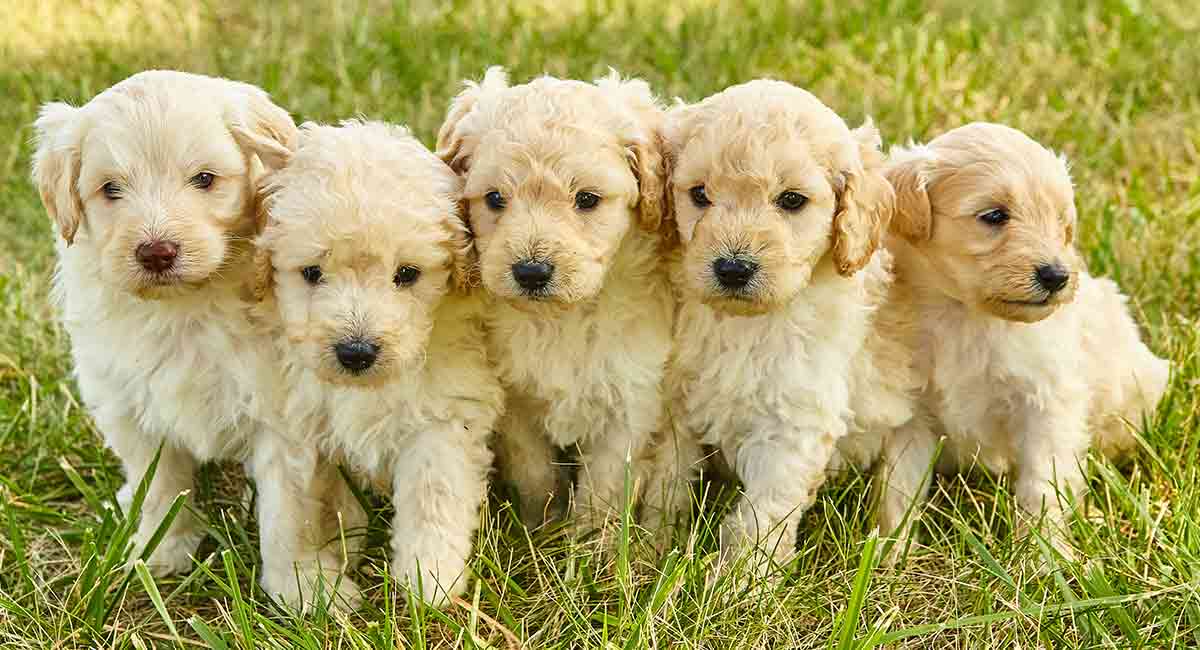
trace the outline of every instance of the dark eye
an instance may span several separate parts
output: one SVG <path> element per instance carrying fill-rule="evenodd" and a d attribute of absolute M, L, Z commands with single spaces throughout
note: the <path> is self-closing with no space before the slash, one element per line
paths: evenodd
<path fill-rule="evenodd" d="M 415 283 L 420 276 L 421 272 L 418 268 L 406 265 L 399 268 L 396 273 L 393 279 L 394 283 L 400 287 L 406 287 Z"/>
<path fill-rule="evenodd" d="M 117 183 L 113 181 L 108 181 L 102 187 L 102 191 L 105 197 L 114 200 L 122 197 L 121 189 Z"/>
<path fill-rule="evenodd" d="M 807 203 L 807 197 L 797 192 L 788 190 L 781 193 L 776 199 L 775 204 L 781 209 L 785 211 L 792 212 L 799 210 Z"/>
<path fill-rule="evenodd" d="M 209 189 L 215 180 L 215 175 L 209 172 L 202 172 L 197 174 L 190 179 L 190 183 L 195 187 L 199 189 Z"/>
<path fill-rule="evenodd" d="M 692 201 L 698 208 L 705 208 L 713 205 L 707 196 L 705 186 L 703 185 L 699 185 L 689 189 L 689 194 Z"/>
<path fill-rule="evenodd" d="M 489 208 L 495 211 L 503 210 L 506 205 L 506 202 L 503 196 L 497 191 L 493 190 L 484 195 L 484 200 Z"/>
<path fill-rule="evenodd" d="M 315 265 L 304 267 L 301 270 L 301 275 L 309 285 L 316 285 L 322 280 L 322 272 L 320 267 Z"/>
<path fill-rule="evenodd" d="M 601 197 L 594 193 L 586 191 L 580 191 L 575 196 L 575 205 L 578 210 L 590 210 L 596 207 L 600 201 Z"/>
<path fill-rule="evenodd" d="M 1000 226 L 1008 222 L 1010 217 L 1007 211 L 1002 208 L 996 208 L 982 213 L 978 216 L 979 220 L 991 226 Z"/>

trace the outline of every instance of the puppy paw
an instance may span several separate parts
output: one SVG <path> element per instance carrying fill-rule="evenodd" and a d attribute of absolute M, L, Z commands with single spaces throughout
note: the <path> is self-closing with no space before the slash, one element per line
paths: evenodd
<path fill-rule="evenodd" d="M 414 574 L 407 573 L 400 575 L 395 578 L 400 587 L 408 590 L 423 602 L 437 608 L 445 608 L 450 602 L 451 598 L 461 596 L 465 591 L 466 577 L 442 576 L 429 572 L 422 572 L 419 582 Z"/>
<path fill-rule="evenodd" d="M 300 612 L 311 611 L 321 603 L 331 610 L 352 611 L 358 608 L 362 598 L 360 590 L 356 583 L 338 570 L 313 567 L 295 570 L 282 568 L 268 569 L 264 567 L 264 573 L 259 583 L 264 591 L 290 608 Z"/>
<path fill-rule="evenodd" d="M 194 563 L 192 557 L 204 536 L 203 532 L 199 531 L 177 532 L 171 531 L 164 536 L 146 561 L 146 565 L 151 574 L 157 577 L 161 577 L 190 570 Z M 130 564 L 140 558 L 149 539 L 142 541 L 137 541 L 129 558 Z"/>

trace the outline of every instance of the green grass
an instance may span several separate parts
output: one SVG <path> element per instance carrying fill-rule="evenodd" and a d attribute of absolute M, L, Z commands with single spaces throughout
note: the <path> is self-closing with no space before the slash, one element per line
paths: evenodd
<path fill-rule="evenodd" d="M 655 648 L 964 647 L 1194 647 L 1200 644 L 1200 449 L 1196 415 L 1200 377 L 1200 83 L 1199 21 L 1192 0 L 1009 1 L 979 6 L 967 0 L 821 0 L 800 4 L 605 0 L 562 6 L 549 0 L 496 8 L 481 0 L 291 4 L 90 0 L 9 0 L 0 33 L 0 385 L 0 647 L 270 647 Z M 868 531 L 868 478 L 853 477 L 824 491 L 801 530 L 801 552 L 790 575 L 766 591 L 748 591 L 731 579 L 709 583 L 714 518 L 707 515 L 677 553 L 655 558 L 635 530 L 614 540 L 575 542 L 558 533 L 527 537 L 499 504 L 486 513 L 465 603 L 441 612 L 407 604 L 371 566 L 383 567 L 380 543 L 359 582 L 370 587 L 368 604 L 351 616 L 324 612 L 302 620 L 270 604 L 253 585 L 259 550 L 244 484 L 236 467 L 208 467 L 196 491 L 211 532 L 192 574 L 153 581 L 144 571 L 124 571 L 119 545 L 129 528 L 108 504 L 122 479 L 117 464 L 78 405 L 65 339 L 46 300 L 53 255 L 50 225 L 28 180 L 30 125 L 42 101 L 81 101 L 128 75 L 151 66 L 179 68 L 242 79 L 265 87 L 300 119 L 333 120 L 358 114 L 407 123 L 430 144 L 450 98 L 466 79 L 499 62 L 518 80 L 542 72 L 592 79 L 610 67 L 648 79 L 664 96 L 696 100 L 729 84 L 759 76 L 779 76 L 812 90 L 854 124 L 871 114 L 889 142 L 919 140 L 973 119 L 1004 121 L 1069 154 L 1077 183 L 1082 245 L 1093 272 L 1115 276 L 1130 295 L 1153 349 L 1172 358 L 1178 369 L 1163 405 L 1143 433 L 1147 447 L 1128 468 L 1094 464 L 1090 506 L 1073 527 L 1080 563 L 1053 563 L 1046 573 L 1039 543 L 1009 537 L 1014 514 L 1007 483 L 986 478 L 939 478 L 920 546 L 905 571 L 878 568 L 870 551 L 882 546 Z"/>

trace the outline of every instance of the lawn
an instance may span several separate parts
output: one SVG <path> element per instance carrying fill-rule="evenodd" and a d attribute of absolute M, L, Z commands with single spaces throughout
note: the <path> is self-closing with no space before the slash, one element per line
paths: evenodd
<path fill-rule="evenodd" d="M 0 39 L 0 403 L 0 647 L 179 647 L 750 648 L 871 647 L 1195 647 L 1200 645 L 1200 326 L 1200 22 L 1192 0 L 1010 1 L 978 5 L 967 0 L 819 0 L 807 3 L 610 0 L 570 3 L 528 1 L 506 6 L 475 0 L 394 2 L 169 2 L 154 0 L 8 0 Z M 610 67 L 647 79 L 663 97 L 695 100 L 742 80 L 771 75 L 810 89 L 854 125 L 871 115 L 889 143 L 921 140 L 973 119 L 1005 122 L 1066 153 L 1071 160 L 1081 222 L 1080 243 L 1093 273 L 1114 276 L 1129 295 L 1150 346 L 1176 364 L 1171 388 L 1156 416 L 1143 428 L 1144 449 L 1124 468 L 1093 461 L 1090 504 L 1072 527 L 1080 564 L 1048 559 L 1036 539 L 1012 539 L 1013 507 L 1006 481 L 980 476 L 938 479 L 921 540 L 904 569 L 876 568 L 869 522 L 869 477 L 852 477 L 825 490 L 800 531 L 800 557 L 772 589 L 748 590 L 738 580 L 712 580 L 714 499 L 679 551 L 656 558 L 636 530 L 614 529 L 593 540 L 575 541 L 552 531 L 528 537 L 498 500 L 485 513 L 468 597 L 442 612 L 405 602 L 372 568 L 384 562 L 382 532 L 358 582 L 370 589 L 360 611 L 299 617 L 272 604 L 253 584 L 258 551 L 249 490 L 235 466 L 209 466 L 198 486 L 199 503 L 211 529 L 192 574 L 156 580 L 124 570 L 119 543 L 129 528 L 109 504 L 123 477 L 80 405 L 70 374 L 67 341 L 47 300 L 53 261 L 51 228 L 28 177 L 32 120 L 39 104 L 53 100 L 80 102 L 136 71 L 163 66 L 231 77 L 263 86 L 299 119 L 328 121 L 358 115 L 406 123 L 429 145 L 463 78 L 477 78 L 491 64 L 505 64 L 516 81 L 542 72 L 592 80 Z"/>

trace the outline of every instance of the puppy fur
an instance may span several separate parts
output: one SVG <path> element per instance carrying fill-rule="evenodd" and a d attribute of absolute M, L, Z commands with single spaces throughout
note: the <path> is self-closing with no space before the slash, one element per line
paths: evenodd
<path fill-rule="evenodd" d="M 354 473 L 393 497 L 392 574 L 429 602 L 441 603 L 464 592 L 466 567 L 492 460 L 488 437 L 503 408 L 503 391 L 488 361 L 479 302 L 464 290 L 465 271 L 470 265 L 469 233 L 458 211 L 459 177 L 403 128 L 380 123 L 350 121 L 339 127 L 307 124 L 287 147 L 247 134 L 271 170 L 264 181 L 263 202 L 267 223 L 259 244 L 270 265 L 260 276 L 270 284 L 261 288 L 263 317 L 273 322 L 286 376 L 284 419 L 333 458 L 348 462 Z M 334 476 L 312 476 L 304 491 L 319 495 Z M 372 347 L 371 360 L 346 355 L 346 344 Z"/>
<path fill-rule="evenodd" d="M 701 443 L 715 447 L 743 484 L 743 497 L 723 523 L 720 544 L 725 558 L 759 547 L 756 565 L 793 556 L 798 523 L 826 478 L 831 461 L 869 464 L 876 456 L 885 432 L 910 418 L 914 383 L 909 367 L 904 311 L 889 307 L 890 256 L 877 250 L 893 209 L 893 190 L 883 177 L 879 133 L 869 122 L 852 132 L 837 115 L 808 92 L 781 81 L 758 80 L 729 88 L 694 105 L 678 105 L 668 113 L 666 132 L 672 172 L 669 183 L 681 246 L 672 274 L 681 304 L 668 380 L 674 438 L 659 447 L 658 463 L 666 474 L 689 480 L 697 467 Z M 723 282 L 719 265 L 735 261 L 754 271 L 742 287 Z M 663 500 L 681 509 L 688 494 L 680 483 Z"/>
<path fill-rule="evenodd" d="M 886 171 L 897 192 L 897 209 L 888 246 L 896 256 L 897 273 L 910 292 L 918 326 L 915 364 L 924 387 L 917 417 L 892 435 L 885 446 L 883 467 L 887 485 L 879 506 L 879 524 L 884 531 L 898 530 L 911 503 L 924 499 L 923 478 L 931 465 L 939 436 L 945 439 L 938 471 L 959 472 L 977 463 L 995 472 L 1013 472 L 1016 501 L 1029 516 L 1043 513 L 1057 548 L 1069 554 L 1062 527 L 1068 514 L 1063 498 L 1069 493 L 1082 500 L 1087 486 L 1081 469 L 1091 443 L 1111 454 L 1126 453 L 1134 444 L 1130 428 L 1152 413 L 1166 386 L 1170 367 L 1144 345 L 1115 283 L 1090 276 L 1074 247 L 1076 208 L 1066 162 L 1018 131 L 1001 125 L 974 123 L 948 132 L 925 145 L 895 148 Z M 1054 293 L 1037 280 L 1037 267 L 1056 263 L 1070 278 Z"/>
<path fill-rule="evenodd" d="M 170 71 L 148 71 L 130 77 L 77 108 L 61 103 L 46 104 L 34 126 L 38 137 L 32 175 L 59 233 L 54 294 L 70 339 L 77 380 L 85 404 L 106 441 L 123 462 L 127 482 L 117 495 L 120 505 L 128 510 L 134 491 L 161 445 L 162 453 L 142 508 L 134 556 L 144 547 L 177 496 L 191 490 L 197 464 L 212 459 L 244 460 L 260 488 L 259 515 L 264 553 L 277 568 L 265 567 L 262 586 L 272 593 L 288 591 L 287 583 L 294 583 L 288 544 L 280 544 L 273 531 L 298 526 L 279 505 L 298 498 L 271 479 L 279 467 L 312 467 L 318 463 L 315 449 L 288 441 L 272 406 L 273 391 L 280 381 L 270 341 L 257 334 L 249 318 L 250 238 L 254 234 L 253 169 L 259 163 L 230 134 L 238 128 L 266 141 L 282 142 L 294 137 L 295 125 L 287 112 L 272 103 L 262 90 L 242 83 Z M 205 530 L 185 507 L 147 561 L 152 570 L 161 574 L 185 569 Z M 175 256 L 138 258 L 153 247 L 172 249 Z"/>
<path fill-rule="evenodd" d="M 502 69 L 491 68 L 480 83 L 471 83 L 454 101 L 438 138 L 438 154 L 465 178 L 464 197 L 479 254 L 478 277 L 490 300 L 487 321 L 491 354 L 508 397 L 507 413 L 498 428 L 499 463 L 503 477 L 519 490 L 521 516 L 530 527 L 540 524 L 556 507 L 565 479 L 556 463 L 556 446 L 581 452 L 575 499 L 578 526 L 589 527 L 623 503 L 626 459 L 637 463 L 663 419 L 662 376 L 669 350 L 674 308 L 665 272 L 661 268 L 664 174 L 657 130 L 662 114 L 644 81 L 620 79 L 615 73 L 592 84 L 546 77 L 511 87 Z M 554 267 L 543 287 L 524 287 L 517 281 L 516 266 L 531 263 Z M 590 206 L 587 194 L 599 200 Z"/>

